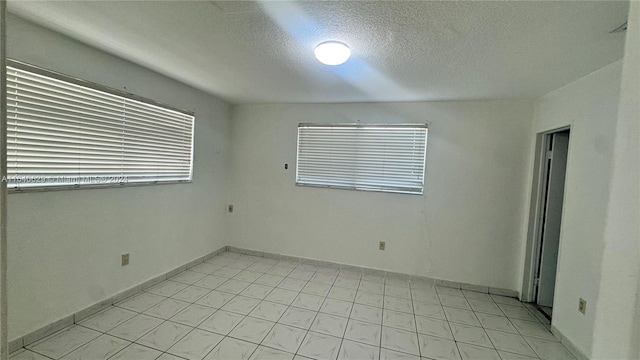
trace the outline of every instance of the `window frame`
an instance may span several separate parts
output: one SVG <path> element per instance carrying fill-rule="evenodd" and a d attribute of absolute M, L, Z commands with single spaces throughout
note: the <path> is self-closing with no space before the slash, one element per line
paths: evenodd
<path fill-rule="evenodd" d="M 44 68 L 14 59 L 6 59 L 6 66 L 29 72 L 43 76 L 96 90 L 157 107 L 184 114 L 193 117 L 190 162 L 191 166 L 189 179 L 181 180 L 125 182 L 98 184 L 85 184 L 36 186 L 21 188 L 19 187 L 15 188 L 7 186 L 7 193 L 10 194 L 40 192 L 79 190 L 144 186 L 155 185 L 168 185 L 192 183 L 194 174 L 195 133 L 196 119 L 195 112 L 191 110 L 186 110 L 152 100 L 144 97 L 79 78 Z M 10 178 L 9 173 L 6 178 Z"/>
<path fill-rule="evenodd" d="M 387 124 L 339 123 L 299 123 L 297 127 L 296 154 L 295 185 L 301 187 L 324 188 L 330 189 L 349 190 L 382 193 L 408 195 L 424 195 L 426 171 L 426 158 L 428 131 L 428 123 L 407 123 Z M 300 140 L 300 134 L 299 132 L 301 127 L 340 127 L 363 128 L 373 128 L 378 127 L 383 128 L 404 127 L 425 129 L 425 143 L 423 155 L 424 163 L 423 162 L 422 185 L 420 192 L 405 191 L 394 189 L 383 189 L 361 188 L 354 186 L 326 185 L 303 183 L 299 182 L 299 172 Z"/>

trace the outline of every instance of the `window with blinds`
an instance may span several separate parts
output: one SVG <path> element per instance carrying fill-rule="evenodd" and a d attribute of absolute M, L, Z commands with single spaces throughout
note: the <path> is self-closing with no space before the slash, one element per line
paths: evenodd
<path fill-rule="evenodd" d="M 427 125 L 330 125 L 300 124 L 298 128 L 298 139 L 296 181 L 297 185 L 414 194 L 423 194 L 424 177 Z"/>
<path fill-rule="evenodd" d="M 35 188 L 101 186 L 188 181 L 192 179 L 193 136 L 194 116 L 189 113 L 153 104 L 150 100 L 136 99 L 126 94 L 74 79 L 19 63 L 7 67 L 7 176 L 6 180 L 8 189 L 21 190 Z"/>

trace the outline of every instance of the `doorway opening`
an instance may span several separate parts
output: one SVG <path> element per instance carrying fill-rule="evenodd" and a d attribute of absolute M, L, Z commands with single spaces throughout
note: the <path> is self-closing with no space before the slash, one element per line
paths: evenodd
<path fill-rule="evenodd" d="M 536 156 L 533 185 L 528 237 L 527 258 L 523 284 L 522 301 L 532 302 L 548 319 L 552 318 L 561 231 L 565 183 L 569 145 L 570 131 L 567 127 L 539 134 L 536 140 Z"/>

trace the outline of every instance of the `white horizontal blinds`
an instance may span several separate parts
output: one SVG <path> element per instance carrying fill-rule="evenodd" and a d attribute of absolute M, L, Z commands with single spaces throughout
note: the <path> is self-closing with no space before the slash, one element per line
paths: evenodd
<path fill-rule="evenodd" d="M 297 184 L 314 186 L 418 194 L 423 194 L 426 140 L 427 130 L 426 125 L 391 125 L 387 126 L 345 125 L 311 125 L 301 124 L 298 128 L 298 143 Z"/>
<path fill-rule="evenodd" d="M 192 168 L 193 116 L 73 83 L 12 67 L 7 67 L 7 146 L 8 188 L 92 185 L 190 180 Z"/>
<path fill-rule="evenodd" d="M 190 180 L 192 171 L 193 116 L 188 115 L 129 99 L 125 99 L 123 169 L 123 175 L 127 176 L 129 182 L 163 181 L 171 181 Z"/>

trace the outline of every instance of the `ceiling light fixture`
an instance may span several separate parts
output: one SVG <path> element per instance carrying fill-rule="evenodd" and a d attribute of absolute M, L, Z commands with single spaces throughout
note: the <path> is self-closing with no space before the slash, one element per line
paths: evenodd
<path fill-rule="evenodd" d="M 314 52 L 316 57 L 320 62 L 324 64 L 333 66 L 342 64 L 346 62 L 349 58 L 351 54 L 350 48 L 345 44 L 341 42 L 337 41 L 327 41 L 321 43 L 315 48 Z"/>

